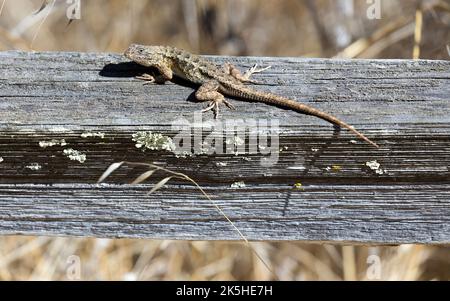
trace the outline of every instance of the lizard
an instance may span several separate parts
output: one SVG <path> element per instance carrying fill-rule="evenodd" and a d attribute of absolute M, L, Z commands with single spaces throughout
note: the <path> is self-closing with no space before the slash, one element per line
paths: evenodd
<path fill-rule="evenodd" d="M 222 69 L 212 62 L 202 57 L 174 47 L 168 46 L 148 46 L 136 44 L 131 44 L 124 54 L 127 58 L 142 66 L 156 68 L 159 74 L 155 76 L 148 74 L 144 74 L 136 78 L 151 82 L 162 83 L 172 80 L 174 75 L 199 86 L 194 96 L 201 102 L 208 102 L 208 107 L 201 112 L 213 111 L 215 118 L 218 118 L 219 112 L 219 105 L 223 104 L 231 109 L 236 109 L 229 101 L 225 99 L 225 95 L 247 101 L 263 103 L 317 117 L 343 128 L 347 129 L 366 142 L 378 148 L 380 147 L 364 135 L 348 124 L 329 114 L 299 102 L 277 95 L 268 92 L 264 92 L 253 89 L 244 84 L 257 82 L 249 78 L 255 73 L 261 72 L 269 68 L 257 69 L 257 64 L 243 75 L 235 66 L 227 62 Z"/>

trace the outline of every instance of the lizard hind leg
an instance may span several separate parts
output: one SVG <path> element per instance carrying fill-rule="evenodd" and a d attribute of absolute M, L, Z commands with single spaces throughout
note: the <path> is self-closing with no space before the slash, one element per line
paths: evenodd
<path fill-rule="evenodd" d="M 232 76 L 236 79 L 244 83 L 254 83 L 256 84 L 260 82 L 250 79 L 253 74 L 260 73 L 267 70 L 271 68 L 271 66 L 270 66 L 263 68 L 258 68 L 258 66 L 256 63 L 251 69 L 247 70 L 243 75 L 239 69 L 230 63 L 225 63 L 223 68 L 225 72 L 226 73 Z"/>
<path fill-rule="evenodd" d="M 209 102 L 207 108 L 201 111 L 203 112 L 214 111 L 214 117 L 217 119 L 219 115 L 219 108 L 221 104 L 225 104 L 229 109 L 235 109 L 233 105 L 225 99 L 224 95 L 219 92 L 220 84 L 216 81 L 212 80 L 207 82 L 200 86 L 195 95 L 198 100 L 204 102 Z"/>

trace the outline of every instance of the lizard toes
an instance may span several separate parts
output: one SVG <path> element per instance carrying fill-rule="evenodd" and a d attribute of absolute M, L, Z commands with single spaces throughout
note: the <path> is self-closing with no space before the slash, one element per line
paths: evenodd
<path fill-rule="evenodd" d="M 144 85 L 150 84 L 155 82 L 156 81 L 154 76 L 153 76 L 149 74 L 143 74 L 139 76 L 134 77 L 137 79 L 146 81 L 145 82 Z"/>
<path fill-rule="evenodd" d="M 236 110 L 235 106 L 233 104 L 226 100 L 223 100 L 223 102 L 228 108 L 232 110 Z"/>
<path fill-rule="evenodd" d="M 216 104 L 215 102 L 211 101 L 210 103 L 209 101 L 208 107 L 202 110 L 201 112 L 204 113 L 209 111 L 214 110 L 214 108 Z"/>

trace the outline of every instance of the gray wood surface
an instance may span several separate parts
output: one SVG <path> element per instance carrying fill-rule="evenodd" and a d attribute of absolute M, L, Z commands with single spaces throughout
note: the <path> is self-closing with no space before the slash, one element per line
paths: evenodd
<path fill-rule="evenodd" d="M 346 130 L 338 130 L 320 119 L 264 105 L 234 100 L 237 111 L 222 110 L 221 121 L 212 121 L 211 113 L 202 116 L 217 126 L 226 121 L 277 120 L 280 128 L 273 130 L 279 138 L 279 160 L 269 168 L 261 165 L 262 154 L 205 154 L 181 159 L 168 151 L 143 151 L 135 147 L 132 134 L 141 131 L 150 131 L 173 137 L 177 132 L 171 125 L 182 118 L 194 122 L 194 114 L 205 105 L 193 102 L 194 87 L 180 80 L 164 85 L 144 85 L 132 77 L 147 70 L 129 63 L 120 54 L 0 52 L 0 234 L 18 234 L 213 240 L 237 240 L 239 236 L 217 211 L 190 183 L 174 180 L 154 194 L 146 195 L 153 184 L 166 176 L 160 172 L 142 186 L 127 184 L 146 169 L 126 166 L 119 169 L 102 186 L 94 183 L 111 163 L 121 161 L 153 162 L 175 171 L 184 173 L 196 180 L 250 240 L 295 240 L 343 243 L 380 244 L 417 243 L 446 244 L 450 241 L 450 61 L 366 60 L 334 60 L 290 58 L 210 57 L 219 64 L 228 59 L 243 70 L 257 63 L 263 66 L 272 65 L 271 69 L 254 77 L 262 83 L 255 88 L 284 95 L 331 113 L 353 125 L 382 147 L 376 149 L 356 138 Z M 62 151 L 71 148 L 86 154 L 85 163 L 70 160 Z M 43 148 L 38 143 L 63 138 L 68 145 Z M 380 165 L 381 175 L 367 167 L 365 163 L 377 160 Z M 91 132 L 102 132 L 104 137 L 81 137 Z M 234 182 L 245 182 L 245 187 L 230 187 Z M 260 135 L 268 131 L 260 128 L 250 128 Z M 294 183 L 302 183 L 302 188 L 294 188 Z"/>

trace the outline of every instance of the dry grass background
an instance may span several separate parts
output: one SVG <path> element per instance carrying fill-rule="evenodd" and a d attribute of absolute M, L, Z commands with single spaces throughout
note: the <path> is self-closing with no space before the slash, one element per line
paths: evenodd
<path fill-rule="evenodd" d="M 102 51 L 121 52 L 132 42 L 151 44 L 169 44 L 200 53 L 234 55 L 298 56 L 382 58 L 412 58 L 449 59 L 449 54 L 446 48 L 450 41 L 450 2 L 437 0 L 419 1 L 382 1 L 381 20 L 369 20 L 366 13 L 369 4 L 364 0 L 283 0 L 273 1 L 251 0 L 179 0 L 175 1 L 155 0 L 81 0 L 81 18 L 67 26 L 66 1 L 57 1 L 35 15 L 43 0 L 0 0 L 3 8 L 0 18 L 0 49 L 75 51 Z M 243 243 L 133 240 L 113 240 L 81 238 L 15 237 L 0 237 L 0 280 L 67 279 L 70 255 L 80 256 L 81 279 L 90 280 L 268 280 L 274 277 Z M 381 247 L 318 245 L 291 242 L 265 243 L 253 243 L 254 248 L 267 260 L 279 278 L 285 280 L 365 280 L 373 263 L 367 261 L 370 255 L 377 255 L 381 265 L 380 279 L 389 280 L 450 279 L 450 256 L 448 247 L 413 246 Z"/>

